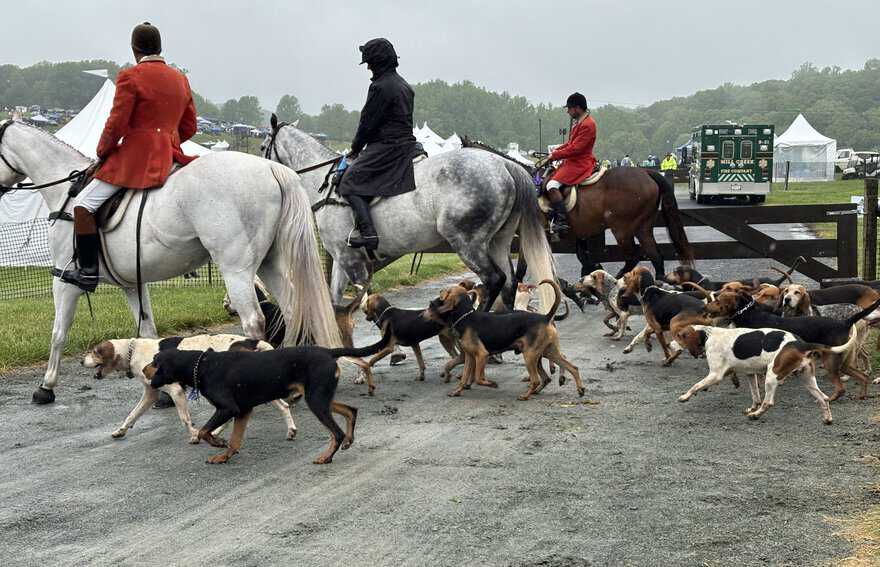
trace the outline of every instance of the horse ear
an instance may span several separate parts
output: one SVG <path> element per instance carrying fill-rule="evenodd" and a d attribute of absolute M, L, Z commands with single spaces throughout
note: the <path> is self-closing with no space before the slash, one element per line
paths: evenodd
<path fill-rule="evenodd" d="M 270 124 L 273 131 L 278 129 L 278 119 L 276 114 L 272 112 L 270 119 Z"/>

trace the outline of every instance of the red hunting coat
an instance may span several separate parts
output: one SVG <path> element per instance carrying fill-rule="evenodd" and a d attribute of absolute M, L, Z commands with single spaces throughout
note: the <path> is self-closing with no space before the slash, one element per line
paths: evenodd
<path fill-rule="evenodd" d="M 551 161 L 565 160 L 559 168 L 553 175 L 552 179 L 558 181 L 564 185 L 577 185 L 592 174 L 596 163 L 596 159 L 593 154 L 593 148 L 596 138 L 596 124 L 591 116 L 586 116 L 573 127 L 568 141 L 555 149 L 550 156 Z"/>
<path fill-rule="evenodd" d="M 182 73 L 167 65 L 160 58 L 147 58 L 135 66 L 119 72 L 112 110 L 107 120 L 97 148 L 97 156 L 104 161 L 94 177 L 113 185 L 135 189 L 143 189 L 161 186 L 167 178 L 174 161 L 184 165 L 196 158 L 184 154 L 180 145 L 196 133 L 196 112 L 188 81 Z"/>

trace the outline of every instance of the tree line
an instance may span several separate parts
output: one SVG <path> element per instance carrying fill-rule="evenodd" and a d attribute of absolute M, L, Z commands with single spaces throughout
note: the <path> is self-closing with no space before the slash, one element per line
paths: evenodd
<path fill-rule="evenodd" d="M 859 70 L 844 70 L 838 67 L 818 68 L 807 62 L 783 80 L 770 80 L 747 85 L 729 84 L 637 108 L 607 105 L 591 109 L 599 128 L 596 155 L 613 159 L 627 154 L 642 157 L 650 153 L 660 154 L 686 141 L 692 129 L 702 124 L 729 120 L 740 123 L 773 123 L 780 134 L 801 111 L 821 133 L 838 140 L 838 146 L 872 150 L 880 146 L 880 59 L 870 59 Z M 419 124 L 427 120 L 433 130 L 444 137 L 457 133 L 501 147 L 515 141 L 524 149 L 536 149 L 561 140 L 560 129 L 569 128 L 569 120 L 563 108 L 550 104 L 535 104 L 521 96 L 491 91 L 468 81 L 453 83 L 437 80 L 413 85 L 416 94 L 415 119 Z M 13 65 L 0 65 L 0 106 L 39 104 L 46 107 L 80 108 L 92 98 L 101 81 L 80 72 L 87 69 L 106 68 L 112 79 L 121 67 L 112 61 L 94 60 L 62 63 L 40 63 L 23 69 Z M 304 113 L 295 94 L 282 96 L 275 110 L 281 120 L 298 121 L 301 129 L 322 133 L 334 140 L 349 141 L 357 128 L 359 112 L 337 104 L 325 104 L 317 114 Z M 218 104 L 193 93 L 199 113 L 205 118 L 265 126 L 267 113 L 256 96 L 247 95 Z"/>

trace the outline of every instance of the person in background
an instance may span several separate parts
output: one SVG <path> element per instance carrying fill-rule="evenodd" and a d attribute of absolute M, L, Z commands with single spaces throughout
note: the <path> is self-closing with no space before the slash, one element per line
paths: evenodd
<path fill-rule="evenodd" d="M 671 152 L 667 152 L 667 153 L 663 161 L 661 162 L 660 167 L 661 172 L 671 171 L 675 171 L 678 167 L 677 161 Z"/>
<path fill-rule="evenodd" d="M 623 167 L 631 167 L 635 166 L 629 154 L 626 154 L 622 159 L 620 162 L 620 166 Z"/>

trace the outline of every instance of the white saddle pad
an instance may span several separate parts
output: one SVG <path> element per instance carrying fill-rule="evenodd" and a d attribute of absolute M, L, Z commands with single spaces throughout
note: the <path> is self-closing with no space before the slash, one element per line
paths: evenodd
<path fill-rule="evenodd" d="M 588 186 L 596 183 L 603 177 L 607 170 L 607 167 L 601 167 L 598 171 L 590 176 L 579 184 L 578 187 Z M 574 208 L 577 202 L 577 195 L 578 191 L 574 187 L 569 193 L 565 200 L 566 211 L 569 212 Z M 549 200 L 543 195 L 538 197 L 539 206 L 544 213 L 550 213 L 552 210 L 552 205 Z"/>

